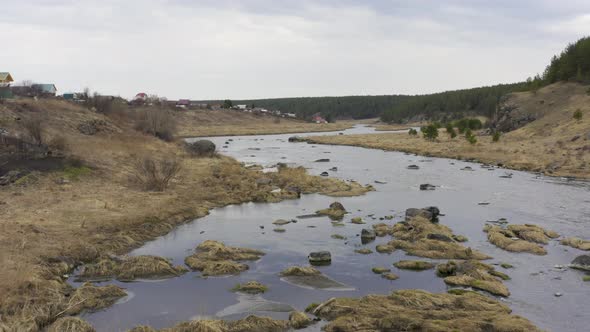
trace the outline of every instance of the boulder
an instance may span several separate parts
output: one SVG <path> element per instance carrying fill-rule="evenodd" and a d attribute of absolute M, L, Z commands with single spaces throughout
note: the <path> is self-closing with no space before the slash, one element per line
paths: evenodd
<path fill-rule="evenodd" d="M 435 190 L 436 186 L 435 186 L 431 184 L 420 184 L 419 189 L 422 190 Z"/>
<path fill-rule="evenodd" d="M 329 173 L 327 172 L 323 172 L 319 175 L 325 177 L 329 176 Z"/>
<path fill-rule="evenodd" d="M 215 153 L 216 147 L 214 143 L 212 141 L 208 140 L 198 140 L 194 142 L 187 142 L 186 145 L 186 149 L 192 154 L 198 156 L 211 156 Z"/>
<path fill-rule="evenodd" d="M 315 160 L 315 162 L 330 162 L 330 159 L 324 158 L 320 159 Z"/>
<path fill-rule="evenodd" d="M 339 202 L 334 202 L 329 205 L 329 208 L 335 210 L 346 211 L 343 205 Z"/>
<path fill-rule="evenodd" d="M 573 260 L 570 265 L 571 268 L 579 269 L 581 270 L 590 271 L 590 255 L 580 255 Z"/>
<path fill-rule="evenodd" d="M 326 263 L 330 263 L 331 261 L 331 253 L 328 251 L 319 251 L 317 252 L 313 252 L 309 253 L 308 258 L 309 262 L 313 265 L 318 263 L 321 264 Z"/>
<path fill-rule="evenodd" d="M 288 138 L 288 142 L 303 142 L 306 141 L 302 138 L 297 136 L 293 136 Z"/>
<path fill-rule="evenodd" d="M 370 229 L 362 229 L 361 234 L 361 239 L 373 240 L 376 238 L 376 234 L 374 230 Z"/>
<path fill-rule="evenodd" d="M 365 223 L 362 219 L 361 217 L 356 217 L 351 219 L 351 223 L 356 224 L 365 224 Z"/>
<path fill-rule="evenodd" d="M 411 165 L 407 166 L 407 169 L 414 170 L 418 170 L 419 168 L 419 166 L 415 165 Z"/>

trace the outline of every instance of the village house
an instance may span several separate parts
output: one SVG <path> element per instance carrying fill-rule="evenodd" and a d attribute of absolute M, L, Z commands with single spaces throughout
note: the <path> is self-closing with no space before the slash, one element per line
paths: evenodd
<path fill-rule="evenodd" d="M 187 109 L 188 108 L 191 106 L 191 101 L 188 99 L 179 99 L 175 104 L 176 107 L 179 108 Z"/>
<path fill-rule="evenodd" d="M 36 96 L 56 96 L 57 90 L 56 86 L 53 84 L 33 84 L 32 83 L 31 88 L 34 92 Z"/>
<path fill-rule="evenodd" d="M 316 123 L 317 124 L 323 124 L 328 123 L 320 114 L 316 114 L 312 116 L 312 121 Z"/>
<path fill-rule="evenodd" d="M 0 98 L 10 98 L 12 97 L 12 93 L 10 88 L 10 84 L 14 81 L 10 73 L 6 72 L 0 72 Z"/>

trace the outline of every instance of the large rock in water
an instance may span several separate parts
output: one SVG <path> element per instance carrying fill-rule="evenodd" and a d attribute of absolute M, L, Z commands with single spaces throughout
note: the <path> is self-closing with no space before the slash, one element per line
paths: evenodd
<path fill-rule="evenodd" d="M 431 184 L 420 184 L 419 189 L 422 190 L 435 190 L 436 186 L 435 186 Z"/>
<path fill-rule="evenodd" d="M 361 239 L 369 240 L 373 240 L 376 238 L 376 234 L 374 230 L 370 229 L 362 229 L 361 234 Z"/>
<path fill-rule="evenodd" d="M 215 144 L 211 141 L 207 140 L 199 140 L 194 142 L 186 143 L 186 147 L 189 152 L 194 155 L 199 156 L 212 156 L 215 152 L 216 148 Z"/>
<path fill-rule="evenodd" d="M 405 215 L 405 221 L 409 221 L 413 218 L 419 216 L 429 220 L 432 222 L 437 222 L 440 211 L 437 207 L 431 206 L 432 207 L 421 208 L 423 209 L 414 208 L 410 208 L 406 210 Z"/>
<path fill-rule="evenodd" d="M 588 271 L 590 271 L 590 255 L 581 255 L 577 257 L 571 262 L 570 267 L 577 269 Z"/>
<path fill-rule="evenodd" d="M 321 251 L 317 252 L 311 252 L 308 256 L 309 261 L 312 265 L 321 264 L 321 265 L 325 264 L 329 264 L 331 261 L 331 253 L 328 251 Z"/>

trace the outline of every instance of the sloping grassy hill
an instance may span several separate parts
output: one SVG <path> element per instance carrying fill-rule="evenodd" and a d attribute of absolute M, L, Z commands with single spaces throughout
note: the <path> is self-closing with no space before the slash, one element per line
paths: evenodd
<path fill-rule="evenodd" d="M 461 159 L 476 159 L 485 163 L 502 164 L 510 168 L 541 172 L 552 175 L 569 176 L 584 178 L 590 178 L 590 99 L 587 86 L 571 83 L 558 83 L 541 88 L 537 93 L 528 92 L 510 94 L 504 104 L 512 106 L 516 113 L 525 116 L 530 115 L 537 119 L 520 128 L 503 134 L 498 142 L 493 142 L 491 135 L 481 132 L 477 134 L 477 143 L 471 145 L 462 135 L 452 140 L 442 128 L 436 141 L 428 141 L 422 138 L 420 133 L 416 138 L 405 134 L 378 134 L 312 137 L 313 141 L 318 143 L 351 145 L 390 150 L 404 151 L 418 154 Z M 578 109 L 583 117 L 577 121 L 573 116 Z"/>

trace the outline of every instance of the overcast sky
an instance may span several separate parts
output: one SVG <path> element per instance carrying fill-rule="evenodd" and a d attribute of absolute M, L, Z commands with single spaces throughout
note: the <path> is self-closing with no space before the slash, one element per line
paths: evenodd
<path fill-rule="evenodd" d="M 170 98 L 215 99 L 228 98 L 237 99 L 271 97 L 386 94 L 417 94 L 519 81 L 542 71 L 552 55 L 558 53 L 570 42 L 590 33 L 590 0 L 496 0 L 492 1 L 442 0 L 258 0 L 246 1 L 211 0 L 1 0 L 0 29 L 0 71 L 10 71 L 16 80 L 31 80 L 43 83 L 55 83 L 61 93 L 86 88 L 103 93 L 130 97 L 141 91 Z"/>

